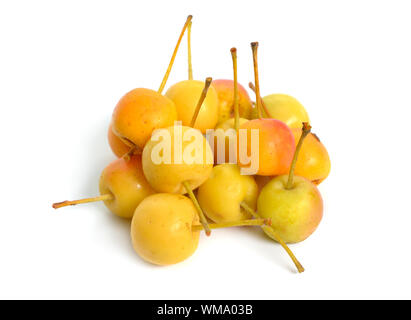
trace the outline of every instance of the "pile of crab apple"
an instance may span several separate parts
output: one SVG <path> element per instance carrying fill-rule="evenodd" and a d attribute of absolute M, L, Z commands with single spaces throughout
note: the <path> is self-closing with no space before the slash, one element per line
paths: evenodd
<path fill-rule="evenodd" d="M 54 203 L 54 208 L 102 200 L 110 211 L 119 217 L 131 219 L 131 241 L 136 252 L 142 259 L 157 265 L 168 265 L 180 262 L 191 256 L 197 249 L 201 231 L 210 236 L 212 229 L 240 226 L 255 226 L 260 228 L 268 235 L 267 240 L 273 239 L 283 247 L 301 273 L 305 270 L 286 244 L 302 242 L 315 231 L 323 216 L 323 200 L 317 187 L 330 173 L 330 160 L 326 149 L 317 136 L 311 132 L 310 120 L 304 107 L 293 97 L 283 94 L 273 94 L 260 98 L 257 55 L 258 42 L 251 43 L 254 71 L 254 83 L 248 85 L 255 94 L 255 102 L 251 101 L 246 89 L 237 82 L 237 49 L 230 49 L 233 65 L 233 80 L 213 80 L 209 77 L 204 81 L 193 80 L 191 60 L 191 32 L 192 16 L 188 16 L 177 42 L 168 67 L 158 90 L 142 88 L 133 89 L 121 98 L 114 110 L 108 132 L 108 142 L 117 159 L 103 169 L 99 183 L 100 195 L 92 198 Z M 163 94 L 164 89 L 180 44 L 186 31 L 188 42 L 188 79 L 174 84 Z"/>

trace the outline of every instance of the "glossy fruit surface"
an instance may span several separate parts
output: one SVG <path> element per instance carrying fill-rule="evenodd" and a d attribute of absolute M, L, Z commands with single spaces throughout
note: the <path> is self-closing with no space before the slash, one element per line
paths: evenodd
<path fill-rule="evenodd" d="M 205 181 L 211 173 L 213 165 L 213 156 L 211 148 L 207 141 L 199 130 L 184 126 L 174 126 L 165 129 L 157 130 L 152 137 L 147 143 L 143 151 L 142 158 L 143 168 L 144 174 L 150 184 L 157 192 L 178 193 L 185 194 L 186 190 L 182 183 L 186 181 L 191 189 L 195 189 Z"/>
<path fill-rule="evenodd" d="M 240 203 L 244 202 L 255 211 L 258 193 L 258 188 L 252 176 L 241 175 L 239 167 L 234 164 L 221 164 L 214 167 L 210 177 L 206 182 L 199 187 L 197 195 L 199 203 L 209 218 L 215 222 L 231 222 L 244 220 L 252 217 L 240 207 Z"/>
<path fill-rule="evenodd" d="M 154 191 L 148 183 L 142 171 L 141 156 L 137 155 L 132 155 L 128 161 L 122 158 L 117 159 L 108 165 L 103 171 L 100 178 L 99 187 L 101 194 L 110 194 L 114 196 L 114 200 L 108 200 L 104 201 L 105 205 L 115 214 L 124 218 L 131 218 L 133 215 L 136 208 L 144 198 L 154 193 Z"/>
<path fill-rule="evenodd" d="M 112 120 L 112 126 L 113 132 L 123 140 L 127 144 L 131 146 L 135 146 L 142 151 L 145 144 L 151 136 L 153 130 L 170 126 L 177 120 L 177 112 L 174 104 L 171 100 L 155 91 L 143 88 L 138 88 L 129 92 L 121 98 L 114 110 Z"/>
<path fill-rule="evenodd" d="M 218 79 L 220 80 L 214 80 L 212 83 L 217 92 L 219 103 L 219 107 L 218 124 L 234 117 L 234 80 Z M 239 114 L 241 118 L 250 119 L 251 115 L 252 108 L 252 104 L 249 96 L 246 90 L 243 86 L 238 83 L 238 92 Z"/>
<path fill-rule="evenodd" d="M 143 259 L 151 263 L 159 265 L 168 265 L 177 263 L 186 259 L 194 253 L 198 246 L 200 231 L 192 231 L 192 225 L 199 225 L 198 215 L 192 202 L 186 197 L 181 195 L 160 193 L 148 197 L 142 201 L 135 211 L 131 225 L 131 233 L 132 243 L 135 250 Z"/>
<path fill-rule="evenodd" d="M 283 175 L 274 178 L 263 188 L 258 198 L 257 206 L 258 214 L 263 218 L 270 218 L 274 229 L 285 242 L 290 243 L 296 243 L 304 240 L 314 232 L 322 219 L 323 211 L 323 203 L 321 195 L 316 186 L 311 182 L 303 177 L 295 176 L 293 186 L 290 190 L 285 188 L 288 180 L 288 175 Z"/>
<path fill-rule="evenodd" d="M 310 133 L 305 139 L 304 143 L 301 148 L 295 169 L 295 174 L 306 178 L 317 184 L 321 183 L 325 179 L 327 178 L 330 172 L 331 166 L 329 155 L 326 148 L 315 134 Z M 301 135 L 302 129 L 292 129 L 296 142 L 298 141 Z"/>
<path fill-rule="evenodd" d="M 227 163 L 237 163 L 237 154 L 236 150 L 237 140 L 235 133 L 235 131 L 231 131 L 232 134 L 230 135 L 228 130 L 234 130 L 235 123 L 235 119 L 231 118 L 217 125 L 213 134 L 214 146 L 213 144 L 214 156 L 214 161 L 216 164 Z M 240 126 L 248 121 L 249 119 L 239 118 L 239 124 Z M 224 155 L 224 159 L 219 160 L 218 155 L 220 152 Z M 230 153 L 230 140 L 233 147 L 232 148 Z M 230 154 L 232 159 L 230 162 Z M 220 149 L 218 148 L 220 144 Z"/>
<path fill-rule="evenodd" d="M 282 121 L 287 124 L 291 128 L 301 128 L 302 122 L 306 122 L 309 123 L 309 117 L 307 112 L 299 101 L 293 97 L 285 94 L 274 94 L 266 96 L 262 99 L 268 111 L 272 118 Z M 252 118 L 254 119 L 258 118 L 258 114 L 255 108 L 252 111 Z"/>
<path fill-rule="evenodd" d="M 121 157 L 127 153 L 130 149 L 131 147 L 126 144 L 117 136 L 113 133 L 112 129 L 112 125 L 110 124 L 108 131 L 108 140 L 110 147 L 113 152 L 117 157 Z"/>
<path fill-rule="evenodd" d="M 244 128 L 247 136 L 246 145 L 243 140 L 242 142 L 241 131 L 239 137 L 239 143 L 238 152 L 241 152 L 241 148 L 246 148 L 247 154 L 256 157 L 258 151 L 258 158 L 254 161 L 258 162 L 258 170 L 255 174 L 266 176 L 273 176 L 287 173 L 292 160 L 295 148 L 295 144 L 294 137 L 291 131 L 285 123 L 274 119 L 254 119 L 245 123 L 240 126 L 240 130 Z M 252 132 L 256 132 L 258 135 L 258 150 L 252 139 Z M 239 154 L 238 162 L 241 167 L 247 167 L 249 166 Z"/>
<path fill-rule="evenodd" d="M 178 116 L 178 120 L 181 120 L 184 126 L 190 126 L 196 107 L 204 87 L 204 82 L 195 80 L 185 80 L 175 84 L 168 89 L 165 95 L 175 103 Z M 205 134 L 207 129 L 212 129 L 216 126 L 218 119 L 218 97 L 215 89 L 212 84 L 208 90 L 207 95 L 202 105 L 195 123 L 194 128 L 198 129 Z"/>

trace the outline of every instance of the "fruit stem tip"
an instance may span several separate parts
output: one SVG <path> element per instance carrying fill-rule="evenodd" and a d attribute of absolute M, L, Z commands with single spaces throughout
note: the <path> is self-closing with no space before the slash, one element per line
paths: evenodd
<path fill-rule="evenodd" d="M 67 200 L 65 201 L 54 203 L 53 202 L 52 207 L 55 209 L 57 209 L 63 206 L 66 206 L 64 205 L 68 202 Z"/>
<path fill-rule="evenodd" d="M 302 129 L 303 131 L 304 132 L 310 133 L 308 132 L 310 132 L 312 127 L 310 126 L 308 122 L 304 122 L 302 123 L 303 127 Z"/>

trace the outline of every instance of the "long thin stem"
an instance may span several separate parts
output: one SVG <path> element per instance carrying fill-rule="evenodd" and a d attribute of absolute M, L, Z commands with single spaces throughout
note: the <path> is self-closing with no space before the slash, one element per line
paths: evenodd
<path fill-rule="evenodd" d="M 263 118 L 261 107 L 260 93 L 259 82 L 258 69 L 257 52 L 258 46 L 258 42 L 252 42 L 251 44 L 253 56 L 254 73 L 255 81 L 256 106 L 257 108 L 259 118 Z"/>
<path fill-rule="evenodd" d="M 238 93 L 238 89 L 237 68 L 237 52 L 236 48 L 232 47 L 230 51 L 231 51 L 233 66 L 233 70 L 234 90 L 234 127 L 236 131 L 237 132 L 238 132 L 239 126 L 239 110 Z"/>
<path fill-rule="evenodd" d="M 187 37 L 188 55 L 188 79 L 191 80 L 193 79 L 192 60 L 191 49 L 191 33 L 192 23 L 190 20 L 190 22 L 187 29 Z"/>
<path fill-rule="evenodd" d="M 304 272 L 304 269 L 300 262 L 297 259 L 293 253 L 286 244 L 277 233 L 272 226 L 268 226 L 264 225 L 263 224 L 262 229 L 271 235 L 285 250 L 290 257 L 297 268 L 298 272 L 300 273 Z M 260 217 L 253 209 L 249 207 L 246 203 L 242 202 L 241 205 L 242 208 L 256 219 L 259 219 Z"/>
<path fill-rule="evenodd" d="M 167 69 L 160 86 L 157 92 L 161 94 L 164 89 L 165 86 L 172 68 L 177 52 L 185 31 L 190 23 L 192 19 L 192 15 L 189 15 L 184 25 L 179 37 L 173 53 L 169 64 Z"/>
<path fill-rule="evenodd" d="M 190 186 L 186 180 L 185 182 L 184 180 L 183 185 L 185 188 L 197 211 L 199 215 L 200 221 L 205 231 L 207 236 L 209 236 L 211 233 L 211 229 L 210 231 L 209 225 L 201 207 L 198 202 L 198 201 L 193 192 Z"/>
<path fill-rule="evenodd" d="M 207 95 L 207 93 L 212 81 L 212 79 L 211 77 L 207 77 L 205 81 L 205 85 L 202 92 L 197 104 L 196 108 L 191 121 L 190 126 L 193 127 L 194 127 L 196 121 L 202 105 Z"/>
<path fill-rule="evenodd" d="M 244 220 L 232 222 L 216 223 L 209 224 L 209 228 L 212 229 L 226 228 L 231 227 L 252 226 L 257 226 L 270 225 L 271 221 L 268 219 L 250 219 L 248 220 Z M 201 225 L 196 225 L 192 226 L 192 231 L 199 231 L 204 230 L 204 227 Z"/>
<path fill-rule="evenodd" d="M 261 106 L 263 107 L 264 111 L 264 112 L 268 118 L 272 118 L 272 117 L 266 106 L 266 105 L 263 99 L 260 97 Z M 251 82 L 249 82 L 249 87 L 255 94 L 255 87 L 253 83 Z"/>
<path fill-rule="evenodd" d="M 67 206 L 80 204 L 85 203 L 101 201 L 112 200 L 114 199 L 114 196 L 111 194 L 103 194 L 103 195 L 95 197 L 82 199 L 78 200 L 70 201 L 66 201 L 54 203 L 52 206 L 55 210 L 56 209 Z"/>
<path fill-rule="evenodd" d="M 293 188 L 293 183 L 294 173 L 298 157 L 298 155 L 302 146 L 303 142 L 305 138 L 310 132 L 311 131 L 311 127 L 307 122 L 303 122 L 302 133 L 299 140 L 295 150 L 294 154 L 289 173 L 286 188 L 288 190 Z"/>

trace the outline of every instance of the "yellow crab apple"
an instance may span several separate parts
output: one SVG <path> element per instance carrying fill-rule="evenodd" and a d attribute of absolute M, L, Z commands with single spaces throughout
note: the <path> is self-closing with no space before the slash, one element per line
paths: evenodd
<path fill-rule="evenodd" d="M 258 192 L 258 187 L 252 176 L 245 175 L 241 175 L 239 166 L 233 164 L 221 164 L 214 167 L 209 179 L 199 187 L 197 194 L 197 198 L 205 213 L 210 219 L 216 222 L 227 222 L 247 219 L 252 217 L 241 207 L 241 203 L 244 202 L 255 211 Z"/>
<path fill-rule="evenodd" d="M 112 131 L 122 142 L 130 147 L 135 151 L 141 152 L 145 144 L 155 129 L 171 126 L 177 118 L 177 111 L 173 102 L 162 94 L 173 65 L 178 49 L 185 31 L 191 22 L 193 16 L 189 15 L 186 20 L 177 42 L 167 69 L 158 90 L 156 91 L 144 88 L 138 88 L 130 91 L 123 96 L 115 107 L 112 117 Z"/>
<path fill-rule="evenodd" d="M 195 113 L 197 104 L 204 88 L 204 82 L 196 80 L 185 80 L 175 84 L 168 89 L 165 95 L 168 98 L 174 103 L 177 111 L 177 118 L 186 126 L 190 126 Z M 194 128 L 198 129 L 205 134 L 207 129 L 213 129 L 216 125 L 218 121 L 218 96 L 216 90 L 211 83 L 206 97 L 202 104 L 195 122 Z"/>
<path fill-rule="evenodd" d="M 171 126 L 177 119 L 177 112 L 173 101 L 153 90 L 143 88 L 139 88 L 131 91 L 122 97 L 114 110 L 112 120 L 112 130 L 124 143 L 130 146 L 135 146 L 138 150 L 142 150 L 144 146 L 151 136 L 152 132 L 157 129 Z"/>
<path fill-rule="evenodd" d="M 303 122 L 309 123 L 309 117 L 307 112 L 299 101 L 293 97 L 285 94 L 272 94 L 266 96 L 262 98 L 262 102 L 272 118 L 282 121 L 287 124 L 291 128 L 296 128 L 300 129 Z M 256 120 L 258 117 L 257 109 L 253 108 L 251 118 Z"/>
<path fill-rule="evenodd" d="M 100 196 L 97 197 L 71 201 L 65 201 L 53 204 L 54 209 L 66 206 L 89 202 L 102 201 L 110 210 L 114 214 L 123 218 L 131 218 L 136 208 L 143 199 L 155 192 L 147 181 L 143 173 L 140 155 L 132 155 L 128 160 L 120 158 L 110 163 L 103 171 L 101 175 L 99 184 Z"/>
<path fill-rule="evenodd" d="M 192 226 L 199 225 L 199 221 L 196 209 L 192 202 L 184 196 L 176 194 L 159 193 L 151 196 L 142 201 L 135 211 L 131 225 L 131 238 L 134 249 L 140 257 L 149 262 L 158 265 L 166 265 L 175 264 L 184 260 L 191 256 L 196 250 L 198 245 L 200 233 L 199 231 L 193 231 Z"/>
<path fill-rule="evenodd" d="M 144 173 L 151 186 L 158 192 L 177 193 L 183 194 L 187 192 L 182 182 L 187 182 L 191 189 L 195 189 L 205 181 L 211 173 L 213 165 L 212 151 L 209 144 L 200 131 L 186 126 L 177 125 L 155 131 L 143 150 L 142 159 Z"/>
<path fill-rule="evenodd" d="M 317 135 L 310 133 L 305 139 L 302 147 L 301 148 L 295 169 L 295 174 L 306 178 L 310 180 L 314 183 L 318 185 L 327 178 L 330 172 L 331 167 L 330 158 L 326 148 L 320 140 Z M 303 130 L 295 128 L 296 129 L 292 129 L 295 139 L 295 141 L 298 141 Z"/>

